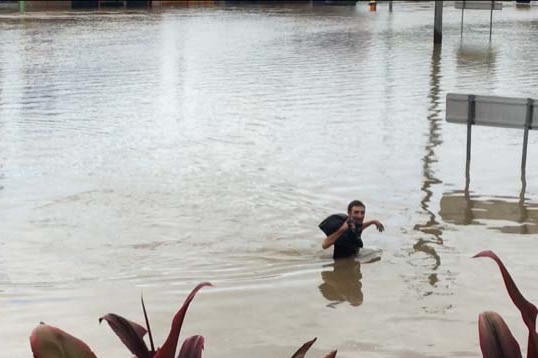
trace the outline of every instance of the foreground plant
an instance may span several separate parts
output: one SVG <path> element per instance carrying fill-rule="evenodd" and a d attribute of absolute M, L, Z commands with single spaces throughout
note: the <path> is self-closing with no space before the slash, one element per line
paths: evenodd
<path fill-rule="evenodd" d="M 479 315 L 479 334 L 481 350 L 484 358 L 522 358 L 521 350 L 519 345 L 501 316 L 495 312 L 484 312 Z M 493 259 L 499 267 L 506 287 L 509 295 L 511 299 L 521 313 L 523 320 L 529 331 L 528 340 L 527 358 L 538 358 L 538 334 L 536 331 L 536 320 L 538 313 L 537 307 L 523 297 L 500 258 L 493 251 L 487 250 L 479 253 L 473 257 L 487 257 Z"/>
<path fill-rule="evenodd" d="M 56 327 L 47 325 L 42 322 L 32 331 L 30 338 L 30 343 L 34 358 L 97 358 L 91 350 L 83 341 L 67 333 Z"/>
<path fill-rule="evenodd" d="M 179 336 L 186 312 L 191 302 L 194 298 L 197 292 L 204 286 L 211 286 L 210 283 L 205 282 L 197 285 L 189 295 L 178 312 L 174 316 L 169 334 L 163 346 L 155 351 L 154 345 L 149 322 L 143 300 L 142 305 L 147 329 L 140 325 L 115 314 L 108 314 L 100 318 L 99 321 L 105 320 L 128 349 L 138 358 L 174 358 Z M 200 358 L 204 345 L 204 337 L 197 335 L 187 338 L 184 342 L 179 353 L 178 358 Z M 146 333 L 148 333 L 151 347 L 148 348 L 143 338 Z"/>
<path fill-rule="evenodd" d="M 179 336 L 186 312 L 195 295 L 202 287 L 212 285 L 206 282 L 198 285 L 194 288 L 174 317 L 168 337 L 162 347 L 155 350 L 145 307 L 142 300 L 142 304 L 147 328 L 115 314 L 108 314 L 100 318 L 99 322 L 105 320 L 128 349 L 138 358 L 174 358 Z M 97 358 L 86 343 L 58 328 L 41 323 L 31 332 L 30 343 L 34 358 Z M 200 358 L 204 345 L 204 337 L 196 335 L 186 339 L 181 347 L 178 358 Z M 143 337 L 148 333 L 151 349 L 147 347 Z"/>
<path fill-rule="evenodd" d="M 105 320 L 135 358 L 174 358 L 175 353 L 181 329 L 187 309 L 197 293 L 203 286 L 212 286 L 206 282 L 198 285 L 193 289 L 179 310 L 174 316 L 169 334 L 163 346 L 155 350 L 148 317 L 143 300 L 142 305 L 146 327 L 140 325 L 115 314 L 111 313 L 99 318 L 99 322 Z M 31 333 L 30 343 L 34 358 L 97 358 L 88 345 L 81 340 L 56 327 L 50 326 L 41 322 Z M 204 338 L 198 334 L 186 339 L 183 343 L 177 358 L 201 358 L 204 345 Z M 315 338 L 302 345 L 291 358 L 304 358 L 306 353 L 317 339 Z M 143 339 L 147 332 L 151 343 L 149 349 Z M 336 350 L 323 357 L 325 358 L 336 358 Z"/>
<path fill-rule="evenodd" d="M 312 340 L 305 343 L 295 352 L 291 358 L 304 358 L 306 354 L 306 353 L 317 339 L 317 338 L 312 339 Z M 337 351 L 335 350 L 324 356 L 324 358 L 335 358 L 336 356 Z"/>

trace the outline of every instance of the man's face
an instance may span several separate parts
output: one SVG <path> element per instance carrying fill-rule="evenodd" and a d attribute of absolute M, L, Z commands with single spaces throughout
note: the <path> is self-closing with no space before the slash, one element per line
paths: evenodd
<path fill-rule="evenodd" d="M 363 221 L 365 216 L 365 208 L 361 206 L 353 206 L 349 215 L 353 220 L 354 222 L 358 224 L 362 224 Z"/>

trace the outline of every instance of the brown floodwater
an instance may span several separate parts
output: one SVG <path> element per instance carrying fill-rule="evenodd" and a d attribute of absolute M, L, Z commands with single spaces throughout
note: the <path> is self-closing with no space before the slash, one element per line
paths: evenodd
<path fill-rule="evenodd" d="M 85 340 L 100 357 L 130 356 L 109 328 L 96 320 L 110 311 L 143 323 L 139 297 L 143 292 L 157 343 L 163 343 L 173 314 L 191 289 L 202 280 L 215 284 L 199 292 L 187 315 L 182 336 L 200 334 L 206 337 L 205 357 L 289 357 L 305 341 L 318 336 L 310 357 L 338 348 L 338 357 L 480 357 L 476 318 L 482 310 L 500 311 L 525 349 L 526 332 L 518 311 L 512 306 L 494 262 L 469 258 L 483 249 L 492 249 L 503 258 L 526 297 L 538 302 L 538 135 L 530 131 L 526 173 L 522 181 L 520 164 L 523 138 L 522 130 L 474 127 L 469 189 L 465 191 L 465 126 L 445 122 L 445 97 L 450 92 L 538 98 L 538 7 L 518 8 L 509 3 L 493 16 L 493 37 L 489 43 L 489 11 L 466 11 L 463 38 L 460 34 L 461 12 L 446 2 L 442 48 L 433 48 L 433 3 L 395 2 L 392 14 L 383 2 L 373 14 L 363 2 L 354 7 L 312 7 L 308 5 L 246 5 L 128 11 L 0 13 L 0 327 L 1 357 L 31 357 L 28 335 L 40 320 L 55 325 Z M 369 228 L 363 235 L 366 249 L 357 261 L 333 263 L 330 250 L 322 251 L 319 222 L 332 213 L 343 212 L 351 199 L 360 199 L 367 204 L 367 218 L 381 220 L 387 227 L 383 234 Z"/>

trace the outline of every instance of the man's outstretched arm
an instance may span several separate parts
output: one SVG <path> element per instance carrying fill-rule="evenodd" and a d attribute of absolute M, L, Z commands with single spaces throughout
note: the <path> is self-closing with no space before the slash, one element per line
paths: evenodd
<path fill-rule="evenodd" d="M 340 228 L 336 231 L 325 238 L 322 242 L 322 249 L 326 249 L 330 247 L 335 243 L 338 238 L 346 232 L 348 228 L 348 227 L 347 219 Z"/>
<path fill-rule="evenodd" d="M 364 230 L 370 226 L 373 225 L 375 225 L 378 231 L 382 232 L 384 231 L 384 227 L 382 223 L 380 221 L 376 220 L 372 220 L 370 221 L 364 221 L 362 225 L 362 230 Z"/>

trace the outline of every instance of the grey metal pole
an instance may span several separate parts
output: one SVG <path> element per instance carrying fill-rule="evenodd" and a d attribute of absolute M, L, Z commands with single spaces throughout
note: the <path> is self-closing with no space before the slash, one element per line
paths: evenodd
<path fill-rule="evenodd" d="M 494 6 L 495 1 L 493 0 L 491 2 L 490 19 L 490 25 L 489 40 L 491 43 L 492 33 L 492 19 Z"/>
<path fill-rule="evenodd" d="M 462 5 L 461 22 L 460 37 L 462 37 L 463 31 L 463 26 L 464 14 L 465 4 L 465 0 L 463 0 Z"/>
<path fill-rule="evenodd" d="M 443 5 L 443 1 L 436 0 L 435 3 L 434 29 L 434 44 L 441 44 L 442 42 L 442 23 Z"/>
<path fill-rule="evenodd" d="M 392 12 L 393 8 L 393 1 L 391 0 L 389 0 L 389 12 Z"/>
<path fill-rule="evenodd" d="M 534 107 L 534 103 L 533 99 L 529 98 L 527 100 L 526 119 L 525 124 L 523 144 L 522 159 L 521 166 L 522 174 L 522 178 L 526 170 L 527 147 L 528 145 L 528 136 L 529 130 L 531 127 L 533 115 Z"/>
<path fill-rule="evenodd" d="M 467 141 L 466 164 L 466 191 L 468 191 L 469 184 L 470 180 L 470 172 L 471 150 L 471 135 L 472 125 L 474 124 L 475 114 L 475 95 L 469 95 L 468 100 L 467 136 Z"/>

